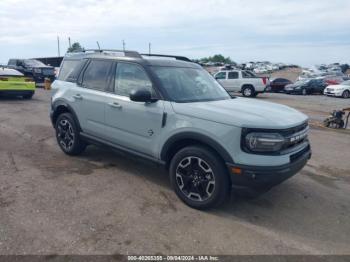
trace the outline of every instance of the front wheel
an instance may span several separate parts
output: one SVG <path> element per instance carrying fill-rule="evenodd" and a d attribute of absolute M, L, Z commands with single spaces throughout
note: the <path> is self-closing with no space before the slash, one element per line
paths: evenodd
<path fill-rule="evenodd" d="M 347 90 L 345 90 L 342 95 L 343 98 L 346 99 L 350 97 L 350 92 Z"/>
<path fill-rule="evenodd" d="M 229 194 L 230 190 L 230 183 L 226 168 L 222 160 L 217 155 L 207 148 L 199 146 L 190 146 L 179 151 L 173 158 L 170 165 L 170 177 L 171 183 L 178 197 L 189 206 L 198 209 L 205 209 L 215 207 L 223 203 Z"/>
<path fill-rule="evenodd" d="M 73 116 L 69 113 L 62 113 L 57 119 L 55 127 L 56 131 L 56 135 L 57 141 L 62 151 L 68 155 L 78 155 L 82 153 L 85 149 L 87 145 L 85 142 L 80 139 L 79 131 L 77 125 L 74 120 Z"/>

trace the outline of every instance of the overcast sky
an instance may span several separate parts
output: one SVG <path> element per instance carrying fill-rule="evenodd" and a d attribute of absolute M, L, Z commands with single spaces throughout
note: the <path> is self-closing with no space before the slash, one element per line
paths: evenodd
<path fill-rule="evenodd" d="M 97 39 L 102 48 L 122 48 L 122 40 L 125 40 L 127 49 L 143 52 L 148 51 L 148 43 L 152 41 L 152 52 L 183 55 L 193 58 L 198 58 L 220 53 L 238 62 L 265 60 L 298 64 L 308 66 L 315 64 L 337 62 L 350 63 L 350 0 L 265 0 L 119 0 L 0 0 L 0 62 L 6 62 L 11 57 L 25 58 L 57 55 L 57 35 L 61 40 L 61 54 L 67 50 L 69 35 L 73 42 L 78 41 L 86 48 L 96 48 Z"/>

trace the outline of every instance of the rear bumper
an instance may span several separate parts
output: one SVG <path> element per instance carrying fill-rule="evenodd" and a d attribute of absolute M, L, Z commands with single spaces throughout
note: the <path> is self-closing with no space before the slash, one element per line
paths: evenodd
<path fill-rule="evenodd" d="M 0 95 L 18 96 L 27 95 L 33 94 L 36 91 L 32 90 L 0 90 Z"/>
<path fill-rule="evenodd" d="M 231 180 L 233 187 L 252 189 L 258 191 L 266 191 L 288 179 L 298 173 L 306 164 L 312 155 L 310 146 L 308 146 L 298 153 L 296 158 L 293 158 L 290 163 L 280 166 L 251 166 L 232 164 L 227 164 L 229 171 L 231 175 Z M 234 174 L 231 172 L 232 168 L 240 169 L 242 173 L 238 174 Z"/>
<path fill-rule="evenodd" d="M 44 83 L 46 78 L 50 79 L 51 83 L 52 82 L 55 80 L 55 76 L 51 75 L 50 76 L 38 75 L 34 75 L 33 78 L 37 86 L 44 86 Z"/>
<path fill-rule="evenodd" d="M 270 86 L 270 91 L 273 92 L 284 92 L 284 88 L 282 85 L 281 87 L 277 86 Z"/>
<path fill-rule="evenodd" d="M 302 94 L 302 91 L 300 90 L 285 90 L 283 91 L 287 94 Z"/>

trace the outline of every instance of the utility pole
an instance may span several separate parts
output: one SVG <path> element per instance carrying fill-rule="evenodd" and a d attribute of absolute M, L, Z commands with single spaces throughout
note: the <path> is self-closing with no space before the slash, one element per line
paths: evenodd
<path fill-rule="evenodd" d="M 151 55 L 151 43 L 149 43 L 149 55 Z"/>
<path fill-rule="evenodd" d="M 124 40 L 122 40 L 123 47 L 123 51 L 125 51 L 125 47 L 126 45 Z"/>
<path fill-rule="evenodd" d="M 69 45 L 70 49 L 71 47 L 71 41 L 70 37 L 68 37 Z"/>
<path fill-rule="evenodd" d="M 57 43 L 58 53 L 58 57 L 60 57 L 60 40 L 58 35 L 57 38 Z"/>

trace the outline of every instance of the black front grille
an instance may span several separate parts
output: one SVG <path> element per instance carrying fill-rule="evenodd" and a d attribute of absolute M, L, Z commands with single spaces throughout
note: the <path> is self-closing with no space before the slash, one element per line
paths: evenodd
<path fill-rule="evenodd" d="M 306 153 L 310 151 L 310 145 L 309 145 L 302 150 L 290 156 L 290 162 L 292 163 L 296 161 Z"/>
<path fill-rule="evenodd" d="M 54 75 L 54 69 L 48 68 L 50 69 L 43 69 L 42 71 L 43 75 L 48 76 Z"/>
<path fill-rule="evenodd" d="M 296 127 L 291 128 L 282 130 L 278 132 L 281 133 L 284 137 L 288 137 L 293 135 L 294 134 L 302 131 L 308 127 L 308 122 L 306 122 Z"/>
<path fill-rule="evenodd" d="M 307 141 L 308 137 L 308 132 L 309 128 L 306 124 L 306 128 L 305 126 L 304 129 L 301 130 L 286 137 L 285 135 L 286 141 L 286 145 L 285 143 L 284 149 L 288 149 L 294 147 Z M 298 130 L 300 129 L 295 129 Z"/>

